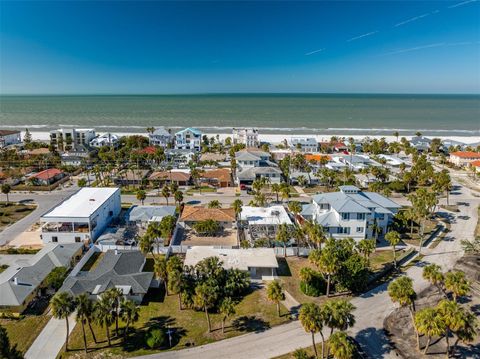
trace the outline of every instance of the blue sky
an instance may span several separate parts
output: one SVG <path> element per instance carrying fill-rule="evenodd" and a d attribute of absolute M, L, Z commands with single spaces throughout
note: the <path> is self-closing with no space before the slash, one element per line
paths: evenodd
<path fill-rule="evenodd" d="M 52 1 L 0 1 L 0 94 L 88 94 L 251 92 L 439 93 L 480 93 L 480 1 L 472 0 L 445 1 L 257 2 L 204 2 Z"/>

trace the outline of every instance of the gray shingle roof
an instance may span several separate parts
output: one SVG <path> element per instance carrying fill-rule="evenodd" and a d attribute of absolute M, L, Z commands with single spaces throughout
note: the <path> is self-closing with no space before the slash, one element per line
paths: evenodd
<path fill-rule="evenodd" d="M 127 215 L 127 221 L 139 221 L 146 222 L 155 219 L 156 221 L 160 221 L 164 217 L 169 215 L 174 216 L 176 207 L 174 206 L 135 206 L 130 209 Z"/>
<path fill-rule="evenodd" d="M 278 168 L 274 167 L 251 167 L 253 168 L 248 168 L 242 171 L 237 174 L 238 179 L 255 179 L 257 175 L 261 175 L 272 174 L 280 175 L 282 172 Z"/>
<path fill-rule="evenodd" d="M 62 266 L 69 268 L 72 257 L 79 251 L 83 244 L 79 243 L 60 244 L 58 243 L 49 243 L 32 258 L 27 261 L 18 261 L 16 265 L 11 266 L 0 274 L 0 306 L 17 306 L 22 305 L 25 300 L 45 279 L 54 268 Z M 17 285 L 15 282 L 16 277 Z"/>
<path fill-rule="evenodd" d="M 396 209 L 401 207 L 400 205 L 377 193 L 371 192 L 345 193 L 340 191 L 340 192 L 318 194 L 313 197 L 314 201 L 319 204 L 328 204 L 339 213 L 370 213 L 370 208 L 374 208 L 377 213 L 392 213 L 390 209 Z"/>
<path fill-rule="evenodd" d="M 69 292 L 75 296 L 84 292 L 99 294 L 110 288 L 117 287 L 129 287 L 132 294 L 145 294 L 149 289 L 153 276 L 153 272 L 142 272 L 143 267 L 145 260 L 145 256 L 140 252 L 135 250 L 129 251 L 120 251 L 108 250 L 104 255 L 97 267 L 93 271 L 80 274 L 74 277 L 68 277 L 60 290 Z"/>

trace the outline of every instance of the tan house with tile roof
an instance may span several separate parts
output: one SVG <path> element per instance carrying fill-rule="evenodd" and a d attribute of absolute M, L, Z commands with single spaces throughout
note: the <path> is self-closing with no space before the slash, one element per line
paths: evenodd
<path fill-rule="evenodd" d="M 211 219 L 212 220 L 219 222 L 222 228 L 232 228 L 234 223 L 236 220 L 235 216 L 235 212 L 233 208 L 206 208 L 198 206 L 188 206 L 187 204 L 184 208 L 180 217 L 179 222 L 185 225 L 185 228 L 191 228 L 195 223 Z"/>
<path fill-rule="evenodd" d="M 217 187 L 231 187 L 233 183 L 230 169 L 222 168 L 224 169 L 217 169 L 206 171 L 202 173 L 202 182 L 213 185 Z"/>
<path fill-rule="evenodd" d="M 191 181 L 191 177 L 190 173 L 186 172 L 178 171 L 158 171 L 151 174 L 148 181 L 157 181 L 164 182 L 168 184 L 173 182 L 180 186 L 189 185 Z"/>

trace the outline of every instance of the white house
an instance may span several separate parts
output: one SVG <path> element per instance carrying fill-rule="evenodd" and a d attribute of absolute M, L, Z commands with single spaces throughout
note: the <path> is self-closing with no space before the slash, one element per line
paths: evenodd
<path fill-rule="evenodd" d="M 249 272 L 252 279 L 271 280 L 275 279 L 278 264 L 275 253 L 273 248 L 260 248 L 238 249 L 223 249 L 206 246 L 195 246 L 187 250 L 184 265 L 187 266 L 194 266 L 204 259 L 211 257 L 215 257 L 219 258 L 224 269 L 236 269 Z"/>
<path fill-rule="evenodd" d="M 175 134 L 175 149 L 184 149 L 189 150 L 200 151 L 202 142 L 202 133 L 200 130 L 193 128 L 187 128 L 176 133 Z"/>
<path fill-rule="evenodd" d="M 0 130 L 0 148 L 11 145 L 21 143 L 21 132 L 16 130 Z"/>
<path fill-rule="evenodd" d="M 104 146 L 113 147 L 117 147 L 119 142 L 119 138 L 117 135 L 110 133 L 106 133 L 104 134 L 96 137 L 90 141 L 90 146 L 97 148 L 104 147 Z"/>
<path fill-rule="evenodd" d="M 276 164 L 270 161 L 270 154 L 266 152 L 258 150 L 244 150 L 236 153 L 235 158 L 237 163 L 236 180 L 238 184 L 251 184 L 256 179 L 264 177 L 269 179 L 271 183 L 280 183 L 281 179 L 282 173 Z"/>
<path fill-rule="evenodd" d="M 165 127 L 161 126 L 163 127 L 156 128 L 153 133 L 149 134 L 149 141 L 150 145 L 156 146 L 167 147 L 168 145 L 172 143 L 172 139 L 173 137 L 169 131 L 165 129 Z"/>
<path fill-rule="evenodd" d="M 275 205 L 268 207 L 264 207 L 242 206 L 242 210 L 240 214 L 240 222 L 248 228 L 248 235 L 253 239 L 269 237 L 267 238 L 273 238 L 276 234 L 278 227 L 282 224 L 292 225 L 293 223 L 284 207 L 280 205 Z"/>
<path fill-rule="evenodd" d="M 354 186 L 340 186 L 340 192 L 324 193 L 313 196 L 313 203 L 303 207 L 302 216 L 307 219 L 312 219 L 316 222 L 322 225 L 326 233 L 335 238 L 351 237 L 357 240 L 373 237 L 373 228 L 375 223 L 379 229 L 381 234 L 386 233 L 388 226 L 401 206 L 387 198 L 375 192 L 363 192 L 358 188 Z"/>
<path fill-rule="evenodd" d="M 64 128 L 59 129 L 50 131 L 50 144 L 54 146 L 57 150 L 66 151 L 73 149 L 75 149 L 78 145 L 89 146 L 91 141 L 96 137 L 95 129 L 82 129 Z"/>
<path fill-rule="evenodd" d="M 313 153 L 318 151 L 318 143 L 315 137 L 291 137 L 290 142 L 290 146 L 293 150 L 297 150 L 304 153 Z"/>
<path fill-rule="evenodd" d="M 247 148 L 250 147 L 257 147 L 261 144 L 260 143 L 258 136 L 258 130 L 254 128 L 233 128 L 232 134 L 233 138 L 233 143 L 236 144 L 244 144 Z"/>
<path fill-rule="evenodd" d="M 43 223 L 42 228 L 41 237 L 44 243 L 53 242 L 65 243 L 80 242 L 94 242 L 112 220 L 118 216 L 121 210 L 120 188 L 84 187 L 66 199 L 60 204 L 41 216 L 40 221 Z"/>
<path fill-rule="evenodd" d="M 454 164 L 455 165 L 460 167 L 469 165 L 471 162 L 475 161 L 480 160 L 480 152 L 466 151 L 456 151 L 458 152 L 453 152 L 449 154 L 449 156 L 448 161 Z"/>

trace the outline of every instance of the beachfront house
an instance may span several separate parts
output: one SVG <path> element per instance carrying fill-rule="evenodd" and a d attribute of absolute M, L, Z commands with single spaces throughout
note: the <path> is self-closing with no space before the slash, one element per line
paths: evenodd
<path fill-rule="evenodd" d="M 244 144 L 247 148 L 252 147 L 259 147 L 260 143 L 258 135 L 258 130 L 254 128 L 233 128 L 232 132 L 233 142 L 235 144 Z"/>
<path fill-rule="evenodd" d="M 142 301 L 144 296 L 148 291 L 150 287 L 156 286 L 156 282 L 153 278 L 153 272 L 143 271 L 146 261 L 145 255 L 139 251 L 135 250 L 123 251 L 110 249 L 97 259 L 99 262 L 94 269 L 87 272 L 79 272 L 76 276 L 68 276 L 60 290 L 75 296 L 85 293 L 93 300 L 98 300 L 105 291 L 112 288 L 116 288 L 120 290 L 124 298 L 133 301 L 139 305 Z"/>
<path fill-rule="evenodd" d="M 480 160 L 480 152 L 466 151 L 456 151 L 458 152 L 454 152 L 450 153 L 448 161 L 459 167 L 463 167 L 467 166 L 472 162 L 478 160 Z"/>
<path fill-rule="evenodd" d="M 358 171 L 374 166 L 379 167 L 377 166 L 381 166 L 379 163 L 371 159 L 369 156 L 365 155 L 345 155 L 337 158 L 339 159 L 339 160 L 347 165 L 350 169 L 354 171 Z"/>
<path fill-rule="evenodd" d="M 433 141 L 429 138 L 421 136 L 415 136 L 413 137 L 412 137 L 410 141 L 409 140 L 411 146 L 420 152 L 428 152 L 430 145 Z"/>
<path fill-rule="evenodd" d="M 86 242 L 90 243 L 94 242 L 112 220 L 118 216 L 121 210 L 120 188 L 83 187 L 48 212 L 41 216 L 40 221 L 42 223 L 41 232 L 41 238 L 44 243 L 55 242 L 63 243 Z"/>
<path fill-rule="evenodd" d="M 189 127 L 189 128 L 184 129 L 175 133 L 175 148 L 177 149 L 190 150 L 197 151 L 197 152 L 201 150 L 202 140 L 202 133 L 199 129 Z"/>
<path fill-rule="evenodd" d="M 0 148 L 2 148 L 6 146 L 13 145 L 21 143 L 21 132 L 17 130 L 0 130 Z"/>
<path fill-rule="evenodd" d="M 119 138 L 117 135 L 110 133 L 106 133 L 96 137 L 90 141 L 90 146 L 97 148 L 104 147 L 111 147 L 115 148 L 118 147 L 119 143 Z"/>
<path fill-rule="evenodd" d="M 65 151 L 74 150 L 79 145 L 89 146 L 90 142 L 96 137 L 95 129 L 84 129 L 64 128 L 59 129 L 50 131 L 50 143 L 56 150 L 61 151 Z"/>
<path fill-rule="evenodd" d="M 294 150 L 299 151 L 305 153 L 314 153 L 318 151 L 318 144 L 316 138 L 312 137 L 291 137 L 290 142 L 290 147 Z"/>
<path fill-rule="evenodd" d="M 166 148 L 172 144 L 173 137 L 169 131 L 165 129 L 166 128 L 162 126 L 162 127 L 157 128 L 152 132 L 154 133 L 149 133 L 149 141 L 150 145 L 154 146 L 158 146 Z"/>
<path fill-rule="evenodd" d="M 332 237 L 339 238 L 350 237 L 356 240 L 375 237 L 374 229 L 378 228 L 378 235 L 385 234 L 394 216 L 402 206 L 377 193 L 373 192 L 364 192 L 355 186 L 340 186 L 340 192 L 324 193 L 314 195 L 312 203 L 304 206 L 301 214 L 305 219 L 312 220 L 321 225 L 326 233 Z"/>
<path fill-rule="evenodd" d="M 58 243 L 48 243 L 38 252 L 32 257 L 28 259 L 19 259 L 0 274 L 0 313 L 5 312 L 13 312 L 20 313 L 26 309 L 32 300 L 45 294 L 48 288 L 44 285 L 46 277 L 57 267 L 64 267 L 69 270 L 81 258 L 83 247 L 81 243 L 60 244 Z"/>

